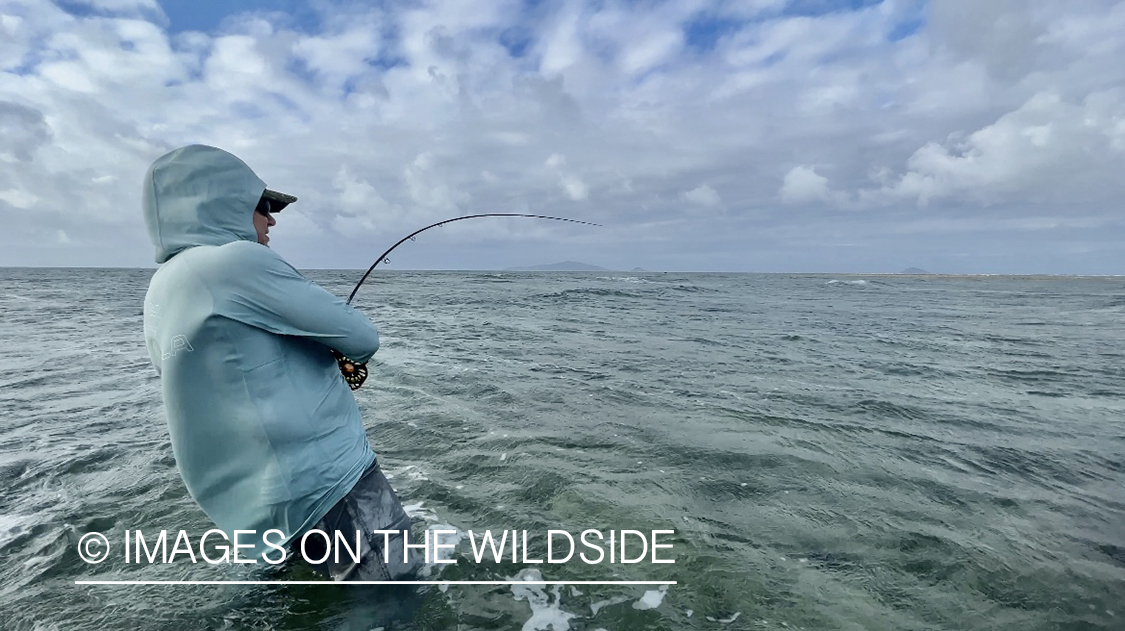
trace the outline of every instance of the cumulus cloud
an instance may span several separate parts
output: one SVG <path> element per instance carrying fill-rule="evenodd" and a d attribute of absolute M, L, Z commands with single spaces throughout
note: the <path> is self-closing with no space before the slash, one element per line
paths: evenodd
<path fill-rule="evenodd" d="M 341 166 L 333 179 L 332 193 L 327 201 L 335 213 L 332 223 L 332 228 L 342 234 L 353 234 L 359 232 L 374 232 L 381 228 L 394 218 L 402 215 L 402 208 L 392 204 L 369 182 L 351 174 L 346 166 Z M 320 230 L 303 213 L 299 224 L 311 224 L 309 228 Z M 279 220 L 277 231 L 287 230 Z M 288 208 L 285 219 L 289 223 Z"/>
<path fill-rule="evenodd" d="M 690 203 L 705 207 L 719 207 L 722 203 L 721 198 L 717 192 L 706 183 L 688 191 L 681 192 L 681 199 Z"/>
<path fill-rule="evenodd" d="M 589 190 L 585 183 L 579 177 L 572 175 L 563 175 L 560 181 L 560 185 L 567 197 L 573 201 L 582 201 L 587 199 L 589 195 Z"/>
<path fill-rule="evenodd" d="M 783 202 L 791 204 L 796 204 L 821 201 L 829 201 L 830 195 L 827 178 L 818 174 L 813 167 L 801 165 L 793 168 L 785 175 L 779 194 Z"/>
<path fill-rule="evenodd" d="M 1067 102 L 1056 92 L 1037 93 L 1016 110 L 1000 117 L 997 121 L 963 137 L 957 134 L 944 143 L 930 142 L 916 151 L 907 161 L 907 171 L 894 183 L 875 192 L 865 191 L 863 196 L 874 201 L 880 198 L 917 200 L 922 205 L 941 198 L 963 197 L 986 203 L 1017 201 L 1036 203 L 1097 200 L 1121 180 L 1121 166 L 1125 160 L 1125 89 L 1094 92 L 1079 102 Z"/>

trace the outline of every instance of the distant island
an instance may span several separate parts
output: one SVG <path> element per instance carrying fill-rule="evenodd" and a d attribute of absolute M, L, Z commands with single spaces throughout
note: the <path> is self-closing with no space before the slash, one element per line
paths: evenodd
<path fill-rule="evenodd" d="M 574 261 L 566 261 L 558 263 L 530 266 L 510 267 L 503 271 L 611 271 L 606 268 Z"/>
<path fill-rule="evenodd" d="M 898 273 L 902 274 L 923 275 L 931 274 L 931 273 L 923 269 L 915 267 L 910 267 Z"/>

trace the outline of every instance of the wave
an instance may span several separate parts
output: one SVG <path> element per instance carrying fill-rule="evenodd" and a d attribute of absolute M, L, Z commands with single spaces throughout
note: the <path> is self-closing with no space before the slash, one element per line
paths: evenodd
<path fill-rule="evenodd" d="M 587 296 L 606 297 L 643 298 L 641 294 L 614 289 L 594 288 L 578 288 L 564 290 L 547 294 L 542 294 L 538 296 L 539 298 L 554 299 L 560 299 L 583 298 Z"/>
<path fill-rule="evenodd" d="M 652 281 L 637 277 L 612 277 L 600 276 L 595 278 L 596 280 L 600 280 L 620 282 L 644 284 L 656 284 Z"/>

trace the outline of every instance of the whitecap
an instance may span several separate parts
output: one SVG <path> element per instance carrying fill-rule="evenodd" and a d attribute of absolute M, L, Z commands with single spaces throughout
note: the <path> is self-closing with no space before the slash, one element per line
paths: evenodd
<path fill-rule="evenodd" d="M 643 278 L 630 276 L 628 277 L 596 277 L 596 280 L 601 280 L 621 282 L 643 284 L 652 284 L 652 281 Z"/>
<path fill-rule="evenodd" d="M 660 605 L 668 590 L 668 585 L 661 585 L 658 590 L 649 590 L 645 592 L 641 599 L 636 602 L 632 605 L 634 609 L 643 610 L 654 609 Z"/>
<path fill-rule="evenodd" d="M 591 604 L 592 615 L 597 615 L 602 608 L 627 601 L 629 598 L 622 596 L 618 596 L 609 599 L 596 602 Z"/>
<path fill-rule="evenodd" d="M 569 631 L 569 620 L 577 616 L 561 610 L 561 602 L 560 585 L 554 585 L 549 594 L 542 585 L 521 585 L 517 584 L 511 586 L 515 600 L 526 600 L 531 608 L 532 615 L 522 626 L 522 631 Z M 541 574 L 538 569 L 525 569 L 509 580 L 530 581 L 543 581 Z M 555 597 L 552 601 L 550 594 Z"/>
<path fill-rule="evenodd" d="M 409 517 L 422 519 L 428 522 L 434 522 L 438 520 L 436 513 L 430 509 L 424 507 L 424 500 L 413 504 L 407 504 L 402 507 Z"/>
<path fill-rule="evenodd" d="M 463 531 L 449 524 L 431 524 L 427 526 L 427 531 L 439 531 L 430 536 L 430 545 L 427 550 L 430 555 L 429 561 L 421 571 L 422 575 L 429 577 L 442 572 L 446 566 L 455 565 L 447 561 L 456 561 L 457 555 L 457 548 L 466 535 Z M 443 586 L 442 592 L 446 592 L 449 586 Z M 446 562 L 439 563 L 439 559 Z"/>

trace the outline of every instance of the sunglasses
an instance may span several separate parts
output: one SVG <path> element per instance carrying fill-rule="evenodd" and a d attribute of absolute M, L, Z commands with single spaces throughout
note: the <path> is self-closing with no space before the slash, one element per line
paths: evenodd
<path fill-rule="evenodd" d="M 264 197 L 261 197 L 254 211 L 264 216 L 269 217 L 273 211 L 270 200 Z"/>

